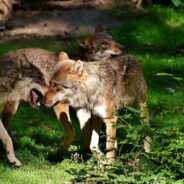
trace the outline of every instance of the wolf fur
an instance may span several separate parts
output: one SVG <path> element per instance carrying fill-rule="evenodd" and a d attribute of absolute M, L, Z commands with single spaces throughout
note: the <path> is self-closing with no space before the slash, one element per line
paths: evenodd
<path fill-rule="evenodd" d="M 124 46 L 118 43 L 108 34 L 104 31 L 101 25 L 98 25 L 95 30 L 93 34 L 86 39 L 80 42 L 80 48 L 78 54 L 73 58 L 81 59 L 86 62 L 93 61 L 103 62 L 105 61 L 112 62 L 116 60 L 120 62 L 128 62 L 127 57 L 134 58 L 127 54 Z M 85 123 L 81 121 L 80 125 L 82 132 L 83 143 L 83 147 L 86 152 L 91 152 L 90 145 L 100 138 L 99 137 L 102 122 L 98 116 L 92 116 L 89 122 Z M 62 124 L 66 133 L 66 137 L 58 150 L 59 154 L 62 154 L 68 147 L 74 139 L 75 135 L 72 127 L 71 122 L 69 115 L 69 112 L 67 112 L 68 107 L 67 106 L 67 102 L 65 102 L 65 108 L 63 103 L 57 106 L 58 109 L 60 105 L 62 110 L 66 110 L 62 114 Z M 140 108 L 140 114 L 145 124 L 149 125 L 149 113 L 147 108 L 146 101 L 145 103 L 141 103 Z M 144 150 L 149 153 L 151 144 L 151 139 L 147 136 L 144 141 Z M 92 132 L 96 131 L 96 138 L 92 137 Z M 133 65 L 133 62 L 129 62 L 129 67 L 133 67 L 136 70 Z M 68 59 L 64 53 L 62 58 Z M 61 114 L 57 114 L 58 118 L 59 118 Z M 138 63 L 134 57 L 135 63 Z M 60 67 L 58 65 L 57 69 Z"/>
<path fill-rule="evenodd" d="M 148 125 L 148 113 L 146 108 L 146 93 L 147 89 L 143 74 L 142 69 L 138 61 L 133 57 L 127 54 L 125 54 L 120 56 L 114 57 L 104 61 L 83 62 L 79 60 L 77 61 L 65 58 L 59 65 L 59 69 L 55 70 L 50 82 L 50 89 L 45 93 L 44 100 L 44 104 L 48 106 L 52 106 L 58 102 L 68 102 L 71 106 L 77 110 L 77 116 L 83 128 L 87 122 L 91 117 L 96 116 L 100 117 L 106 125 L 107 143 L 106 141 L 107 154 L 107 158 L 114 159 L 117 147 L 117 144 L 115 139 L 116 135 L 116 131 L 113 127 L 117 119 L 114 113 L 128 105 L 136 105 L 140 107 L 140 110 L 144 111 L 144 122 Z M 90 146 L 91 151 L 101 153 L 98 146 L 99 136 L 99 132 L 94 130 L 93 128 Z M 149 149 L 148 145 L 147 149 Z"/>
<path fill-rule="evenodd" d="M 12 11 L 14 2 L 13 0 L 0 0 L 0 23 L 2 24 L 7 22 L 11 16 L 12 15 Z"/>
<path fill-rule="evenodd" d="M 52 52 L 37 48 L 33 49 L 22 49 L 10 52 L 6 54 L 0 58 L 0 119 L 0 138 L 3 143 L 7 153 L 7 157 L 10 163 L 16 166 L 20 166 L 21 162 L 15 157 L 12 140 L 8 133 L 10 130 L 10 123 L 11 119 L 16 112 L 20 101 L 23 100 L 30 103 L 34 107 L 38 106 L 32 102 L 30 97 L 30 93 L 32 89 L 36 89 L 38 91 L 43 95 L 46 89 L 50 79 L 50 75 L 52 72 L 52 70 L 60 58 L 59 55 Z M 59 115 L 59 110 L 58 108 L 55 113 Z"/>
<path fill-rule="evenodd" d="M 106 33 L 101 25 L 98 25 L 95 30 L 93 34 L 84 40 L 83 41 L 79 41 L 80 47 L 80 49 L 78 59 L 81 59 L 87 61 L 104 61 L 108 59 L 113 56 L 121 55 L 126 53 L 126 51 L 125 47 L 114 40 L 112 36 Z"/>

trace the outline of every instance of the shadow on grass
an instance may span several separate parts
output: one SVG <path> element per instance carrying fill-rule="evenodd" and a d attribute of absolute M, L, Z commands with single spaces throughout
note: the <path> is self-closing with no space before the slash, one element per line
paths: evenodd
<path fill-rule="evenodd" d="M 122 25 L 117 29 L 113 29 L 110 32 L 116 40 L 123 44 L 131 51 L 141 54 L 149 53 L 150 54 L 161 54 L 161 55 L 174 53 L 176 49 L 184 47 L 184 41 L 183 37 L 184 29 L 184 23 L 182 19 L 182 12 L 174 12 L 172 8 L 168 8 L 156 6 L 143 11 L 133 11 L 130 9 L 116 9 L 112 11 L 115 16 L 122 21 Z M 162 10 L 165 8 L 164 12 Z"/>
<path fill-rule="evenodd" d="M 122 21 L 122 25 L 113 29 L 109 30 L 109 33 L 119 42 L 124 45 L 127 50 L 138 58 L 143 65 L 146 80 L 148 85 L 148 89 L 154 90 L 157 93 L 165 91 L 167 94 L 166 88 L 171 87 L 169 88 L 177 89 L 180 91 L 184 90 L 184 77 L 183 68 L 184 66 L 182 49 L 184 48 L 184 31 L 183 10 L 179 11 L 173 11 L 173 9 L 169 7 L 159 6 L 155 6 L 141 11 L 134 11 L 133 9 L 119 8 L 110 11 L 109 13 L 117 18 Z M 183 79 L 179 81 L 167 76 L 156 76 L 157 73 L 167 73 L 180 78 Z"/>

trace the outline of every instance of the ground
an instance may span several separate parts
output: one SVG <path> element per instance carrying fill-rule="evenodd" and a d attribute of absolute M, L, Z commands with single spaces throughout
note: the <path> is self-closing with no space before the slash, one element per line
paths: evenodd
<path fill-rule="evenodd" d="M 61 183 L 75 183 L 79 182 L 94 183 L 159 183 L 168 184 L 172 183 L 183 184 L 184 166 L 184 158 L 183 154 L 184 148 L 184 110 L 183 106 L 184 102 L 184 61 L 183 51 L 184 45 L 184 17 L 183 10 L 176 11 L 174 8 L 167 7 L 153 6 L 145 10 L 133 11 L 121 7 L 106 11 L 96 10 L 74 10 L 59 12 L 31 12 L 28 14 L 20 15 L 24 12 L 17 12 L 14 20 L 12 20 L 13 30 L 1 33 L 0 46 L 0 54 L 3 54 L 10 50 L 27 47 L 38 47 L 55 51 L 59 51 L 63 50 L 71 53 L 77 50 L 78 46 L 77 39 L 91 33 L 96 25 L 96 19 L 100 23 L 104 24 L 107 31 L 119 42 L 125 46 L 129 53 L 139 59 L 143 67 L 146 81 L 148 85 L 148 105 L 150 113 L 151 129 L 147 130 L 140 122 L 135 109 L 127 109 L 123 113 L 119 113 L 118 134 L 118 156 L 117 161 L 112 166 L 104 167 L 98 164 L 98 160 L 93 157 L 86 158 L 81 155 L 81 140 L 78 122 L 73 112 L 71 112 L 73 124 L 77 133 L 76 139 L 70 147 L 68 152 L 58 162 L 54 163 L 49 158 L 63 139 L 64 135 L 61 127 L 56 119 L 52 109 L 42 108 L 38 110 L 34 110 L 23 102 L 13 120 L 13 128 L 16 138 L 15 142 L 16 154 L 23 164 L 22 168 L 16 169 L 9 166 L 6 160 L 4 150 L 0 154 L 0 183 L 5 184 L 16 183 L 14 184 Z M 151 153 L 145 154 L 141 149 L 142 139 L 147 132 L 153 139 L 153 148 Z M 101 147 L 104 147 L 104 133 L 102 135 Z M 139 158 L 140 159 L 139 166 L 134 162 Z M 55 24 L 53 19 L 58 20 Z M 40 34 L 40 29 L 44 34 Z M 34 30 L 34 35 L 30 34 Z M 80 16 L 76 15 L 80 12 Z"/>
<path fill-rule="evenodd" d="M 102 24 L 106 28 L 110 28 L 115 26 L 121 23 L 116 19 L 109 16 L 102 11 L 93 9 L 87 9 L 89 10 L 84 9 L 80 10 L 81 9 L 73 9 L 75 10 L 58 11 L 60 10 L 46 11 L 20 11 L 14 12 L 14 17 L 9 21 L 9 25 L 13 27 L 10 31 L 3 32 L 0 34 L 1 36 L 8 35 L 14 36 L 24 34 L 28 35 L 33 34 L 41 36 L 60 36 L 67 37 L 72 36 L 81 35 L 81 33 L 92 32 L 97 24 Z"/>

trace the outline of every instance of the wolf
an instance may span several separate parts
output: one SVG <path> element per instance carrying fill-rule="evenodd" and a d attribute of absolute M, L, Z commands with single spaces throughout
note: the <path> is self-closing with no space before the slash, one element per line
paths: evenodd
<path fill-rule="evenodd" d="M 103 27 L 99 24 L 100 25 L 97 25 L 93 34 L 84 40 L 82 41 L 80 40 L 78 41 L 80 46 L 77 59 L 79 59 L 87 61 L 104 61 L 110 58 L 111 57 L 125 54 L 126 52 L 127 54 L 126 48 L 121 44 L 115 41 L 111 35 L 104 31 Z"/>
<path fill-rule="evenodd" d="M 126 51 L 125 47 L 122 45 L 116 42 L 110 35 L 106 33 L 101 25 L 97 25 L 92 35 L 87 38 L 84 40 L 78 40 L 79 46 L 77 53 L 71 54 L 72 58 L 84 60 L 85 62 L 92 61 L 100 61 L 98 62 L 104 61 L 113 56 L 123 55 Z M 66 111 L 62 113 L 63 118 L 62 123 L 63 126 L 66 134 L 66 136 L 63 142 L 60 146 L 58 150 L 58 155 L 62 155 L 67 149 L 74 139 L 75 138 L 75 134 L 71 125 L 71 121 L 70 119 L 69 112 L 66 113 L 67 109 L 69 109 L 69 103 L 68 106 L 66 101 L 65 106 L 63 105 L 65 104 L 59 105 Z M 93 127 L 94 128 L 99 131 L 101 130 L 101 122 L 98 117 L 92 117 L 89 123 L 86 123 L 85 126 L 81 125 L 80 126 L 82 135 L 83 143 L 83 148 L 84 152 L 91 152 L 90 148 L 91 136 Z M 63 52 L 63 57 L 64 59 L 65 55 Z"/>
<path fill-rule="evenodd" d="M 6 150 L 8 160 L 12 165 L 16 166 L 20 166 L 21 162 L 17 159 L 14 153 L 13 145 L 12 140 L 10 136 L 11 129 L 10 122 L 13 116 L 16 112 L 20 102 L 22 100 L 29 103 L 33 108 L 38 108 L 40 102 L 39 97 L 43 96 L 46 90 L 49 83 L 51 73 L 55 65 L 60 59 L 60 54 L 37 48 L 30 48 L 28 49 L 23 49 L 12 51 L 0 57 L 0 119 L 0 139 L 3 143 Z M 53 108 L 55 108 L 55 113 L 59 115 L 61 112 L 66 112 L 66 107 L 59 104 Z"/>
<path fill-rule="evenodd" d="M 115 41 L 112 36 L 106 33 L 101 25 L 97 25 L 93 34 L 84 40 L 78 40 L 79 42 L 80 47 L 78 53 L 73 56 L 72 58 L 84 60 L 86 62 L 92 61 L 96 61 L 100 62 L 105 61 L 114 62 L 112 61 L 117 60 L 123 62 L 124 62 L 124 57 L 127 53 L 126 48 L 121 44 Z M 92 139 L 92 131 L 95 130 L 99 135 L 101 128 L 101 120 L 96 116 L 92 116 L 89 122 L 88 121 L 85 125 L 81 124 L 80 125 L 82 135 L 83 143 L 83 148 L 85 152 L 91 152 L 90 146 Z M 61 145 L 58 150 L 58 154 L 61 155 L 67 149 L 74 139 L 75 135 L 75 134 L 72 127 L 71 122 L 68 111 L 68 107 L 67 102 L 65 102 L 65 106 L 64 108 L 64 104 L 60 105 L 65 111 L 65 114 L 63 111 L 62 116 L 63 116 L 62 125 L 64 126 L 65 134 L 66 132 L 66 137 Z M 146 103 L 145 101 L 145 105 L 142 106 L 141 113 L 140 115 L 143 116 L 143 122 L 149 126 L 149 114 Z M 145 138 L 144 145 L 144 150 L 147 152 L 151 151 L 150 150 L 151 144 L 151 140 L 148 136 Z M 68 57 L 63 54 L 63 58 L 68 59 Z M 130 68 L 131 66 L 132 62 L 131 64 L 130 62 Z M 59 113 L 58 116 L 59 118 Z"/>
<path fill-rule="evenodd" d="M 83 128 L 91 117 L 96 116 L 100 117 L 106 126 L 106 136 L 107 134 L 106 148 L 108 151 L 106 155 L 109 160 L 113 160 L 116 156 L 117 143 L 116 140 L 116 129 L 112 127 L 117 123 L 117 117 L 115 116 L 115 112 L 131 105 L 139 106 L 141 115 L 145 124 L 149 124 L 148 113 L 146 102 L 146 94 L 147 88 L 142 69 L 139 62 L 132 56 L 128 54 L 121 55 L 121 57 L 113 58 L 103 61 L 84 62 L 80 60 L 75 61 L 71 59 L 65 53 L 65 58 L 62 59 L 54 70 L 50 82 L 50 87 L 46 92 L 43 98 L 43 102 L 46 106 L 51 107 L 59 102 L 67 103 L 75 109 L 77 116 Z M 99 131 L 93 127 L 90 145 L 91 152 L 101 154 L 102 153 L 98 146 L 99 142 Z M 148 136 L 145 145 L 146 152 L 150 150 L 149 140 Z"/>

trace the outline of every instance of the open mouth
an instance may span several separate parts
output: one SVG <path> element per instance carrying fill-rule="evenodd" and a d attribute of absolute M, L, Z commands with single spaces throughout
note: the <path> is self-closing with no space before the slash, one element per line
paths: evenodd
<path fill-rule="evenodd" d="M 29 101 L 30 105 L 34 108 L 39 108 L 40 104 L 41 106 L 42 98 L 43 97 L 41 93 L 41 92 L 36 89 L 31 89 L 30 92 L 30 96 Z"/>

